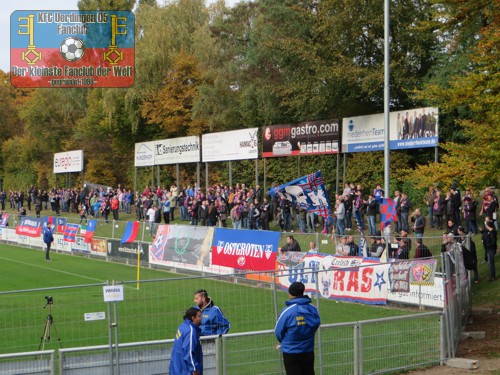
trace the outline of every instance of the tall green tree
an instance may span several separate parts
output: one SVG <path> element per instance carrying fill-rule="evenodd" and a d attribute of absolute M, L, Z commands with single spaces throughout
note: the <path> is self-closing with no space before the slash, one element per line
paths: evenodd
<path fill-rule="evenodd" d="M 485 185 L 498 186 L 500 161 L 498 154 L 500 147 L 500 116 L 497 109 L 500 105 L 500 52 L 498 47 L 500 43 L 500 20 L 498 16 L 500 9 L 498 2 L 449 0 L 442 2 L 435 17 L 441 24 L 440 33 L 445 44 L 441 52 L 440 64 L 436 67 L 435 74 L 427 85 L 418 93 L 418 97 L 426 100 L 430 103 L 440 107 L 441 111 L 453 119 L 452 126 L 463 135 L 460 140 L 454 139 L 441 145 L 444 152 L 441 162 L 420 166 L 411 177 L 415 184 L 424 185 L 437 181 L 443 184 L 450 184 L 455 181 L 480 191 Z M 448 60 L 453 69 L 447 79 L 442 79 Z M 456 61 L 465 61 L 464 56 L 468 56 L 467 63 L 460 64 Z"/>
<path fill-rule="evenodd" d="M 192 107 L 194 102 L 198 96 L 198 86 L 200 83 L 200 74 L 198 70 L 199 61 L 191 55 L 179 52 L 176 57 L 171 70 L 164 76 L 164 86 L 161 90 L 155 91 L 144 102 L 142 108 L 142 113 L 149 123 L 153 125 L 160 125 L 163 129 L 166 136 L 201 135 L 206 128 L 202 119 L 192 119 Z"/>
<path fill-rule="evenodd" d="M 136 0 L 79 0 L 77 5 L 80 10 L 115 10 L 132 11 L 135 6 Z"/>

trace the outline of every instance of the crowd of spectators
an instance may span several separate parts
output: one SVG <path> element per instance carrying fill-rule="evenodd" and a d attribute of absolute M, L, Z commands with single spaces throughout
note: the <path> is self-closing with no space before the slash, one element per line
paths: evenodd
<path fill-rule="evenodd" d="M 485 188 L 482 202 L 467 188 L 462 198 L 460 190 L 453 186 L 444 191 L 431 187 L 421 204 L 413 204 L 405 192 L 396 190 L 393 199 L 395 204 L 397 219 L 394 225 L 393 243 L 387 246 L 385 238 L 377 228 L 380 218 L 380 207 L 385 193 L 379 184 L 372 190 L 363 189 L 360 184 L 346 183 L 342 193 L 335 196 L 331 221 L 305 209 L 276 194 L 270 197 L 260 187 L 237 183 L 233 186 L 217 184 L 204 191 L 196 184 L 178 187 L 174 183 L 169 187 L 147 187 L 141 192 L 133 192 L 122 187 L 92 190 L 55 188 L 43 191 L 33 186 L 25 193 L 21 191 L 0 192 L 0 204 L 3 212 L 10 202 L 10 209 L 24 215 L 33 210 L 38 218 L 43 210 L 50 210 L 59 216 L 63 212 L 80 213 L 81 222 L 90 217 L 97 218 L 102 217 L 107 224 L 112 214 L 112 220 L 119 220 L 120 213 L 135 214 L 136 220 L 170 224 L 179 214 L 179 220 L 191 225 L 231 227 L 236 229 L 269 230 L 271 221 L 284 232 L 313 233 L 320 231 L 332 234 L 337 245 L 337 254 L 351 256 L 359 254 L 350 231 L 356 230 L 367 237 L 369 256 L 378 257 L 387 249 L 388 256 L 397 259 L 409 259 L 411 255 L 412 240 L 407 236 L 413 231 L 415 246 L 414 258 L 424 258 L 431 255 L 423 240 L 425 228 L 435 228 L 459 238 L 459 227 L 467 234 L 474 235 L 479 232 L 477 217 L 484 217 L 497 231 L 498 198 L 490 188 Z M 423 212 L 423 208 L 427 210 L 428 222 Z M 151 224 L 151 236 L 155 226 Z M 284 246 L 295 248 L 295 239 L 292 246 Z"/>

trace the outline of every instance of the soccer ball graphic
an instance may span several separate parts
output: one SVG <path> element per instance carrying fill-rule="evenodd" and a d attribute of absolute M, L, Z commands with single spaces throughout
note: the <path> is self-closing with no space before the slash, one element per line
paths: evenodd
<path fill-rule="evenodd" d="M 63 58 L 69 62 L 73 62 L 78 60 L 84 55 L 85 49 L 84 44 L 82 40 L 75 37 L 68 37 L 61 43 L 60 48 L 60 52 Z"/>

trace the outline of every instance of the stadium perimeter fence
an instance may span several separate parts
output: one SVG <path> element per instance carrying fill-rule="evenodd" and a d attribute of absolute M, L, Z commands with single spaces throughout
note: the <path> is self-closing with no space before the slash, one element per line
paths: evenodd
<path fill-rule="evenodd" d="M 222 307 L 232 323 L 231 334 L 210 338 L 204 344 L 205 374 L 280 374 L 284 371 L 276 340 L 272 330 L 278 313 L 289 296 L 275 283 L 263 283 L 245 278 L 244 274 L 174 277 L 158 280 L 142 280 L 138 289 L 136 281 L 121 282 L 126 298 L 123 302 L 104 303 L 103 298 L 103 287 L 111 283 L 102 283 L 1 293 L 3 322 L 0 332 L 3 338 L 1 352 L 0 359 L 0 371 L 2 375 L 23 373 L 50 374 L 155 374 L 168 373 L 169 356 L 172 340 L 163 340 L 168 336 L 172 337 L 186 308 L 193 304 L 193 291 L 201 287 L 208 289 L 216 304 Z M 443 310 L 408 315 L 341 323 L 327 323 L 335 320 L 335 301 L 313 297 L 313 303 L 318 307 L 324 324 L 316 334 L 316 367 L 319 374 L 351 374 L 382 373 L 441 363 L 446 359 L 454 356 L 459 337 L 470 306 L 470 286 L 464 285 L 464 277 L 459 266 L 461 255 L 458 248 L 451 254 L 444 254 L 442 261 L 447 303 Z M 51 317 L 50 340 L 43 340 L 43 333 L 49 319 L 48 313 Z M 318 281 L 324 271 L 306 271 Z M 47 297 L 53 297 L 53 304 L 43 306 Z M 314 294 L 319 295 L 319 285 Z"/>
<path fill-rule="evenodd" d="M 236 273 L 231 275 L 174 276 L 159 280 L 142 280 L 138 289 L 136 280 L 121 282 L 125 290 L 127 307 L 118 302 L 116 322 L 112 322 L 112 309 L 102 299 L 102 283 L 20 291 L 1 292 L 3 323 L 0 327 L 0 333 L 3 338 L 0 353 L 0 374 L 29 373 L 117 373 L 123 365 L 123 373 L 165 373 L 168 366 L 168 349 L 172 342 L 163 338 L 173 335 L 186 308 L 192 305 L 193 291 L 202 288 L 209 290 L 217 305 L 222 306 L 228 317 L 240 317 L 238 321 L 231 319 L 233 327 L 230 334 L 215 339 L 215 355 L 207 362 L 215 365 L 206 373 L 226 374 L 241 373 L 256 374 L 279 373 L 283 371 L 273 332 L 267 330 L 274 325 L 277 315 L 288 296 L 275 283 L 261 282 L 261 276 L 268 279 L 270 274 L 253 273 L 256 277 L 249 281 L 245 274 Z M 450 253 L 441 254 L 441 237 L 423 238 L 433 254 L 437 256 L 441 270 L 445 300 L 444 308 L 431 313 L 345 323 L 330 324 L 335 319 L 333 300 L 319 299 L 319 308 L 324 324 L 317 336 L 316 363 L 319 373 L 330 373 L 330 367 L 336 373 L 357 374 L 390 372 L 398 369 L 442 363 L 445 359 L 454 357 L 462 329 L 468 318 L 471 308 L 471 294 L 470 277 L 461 265 L 463 261 L 459 245 Z M 307 250 L 310 241 L 316 242 L 322 253 L 335 254 L 335 246 L 330 235 L 324 234 L 281 233 L 280 244 L 284 244 L 288 235 L 294 235 L 301 245 L 303 251 Z M 47 319 L 47 307 L 43 308 L 46 296 L 53 296 L 52 313 L 53 321 L 50 342 L 42 342 L 41 337 Z M 73 356 L 84 369 L 95 361 L 93 357 L 87 358 L 89 352 L 98 354 L 97 367 L 90 372 L 64 368 Z M 126 222 L 113 222 L 112 238 L 121 238 Z M 126 369 L 149 363 L 139 371 Z M 141 235 L 146 236 L 148 228 L 144 224 Z M 117 333 L 109 329 L 111 325 L 119 326 Z M 148 360 L 152 346 L 157 352 Z M 106 260 L 124 260 L 110 257 L 107 253 Z M 359 236 L 355 236 L 355 242 L 359 243 Z M 133 257 L 125 260 L 134 263 Z M 175 273 L 185 271 L 172 269 Z M 41 366 L 47 370 L 37 370 Z"/>

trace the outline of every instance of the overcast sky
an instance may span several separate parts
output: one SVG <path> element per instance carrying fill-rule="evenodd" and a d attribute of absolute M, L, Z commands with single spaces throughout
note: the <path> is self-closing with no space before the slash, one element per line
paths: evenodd
<path fill-rule="evenodd" d="M 0 69 L 6 72 L 10 70 L 10 17 L 13 12 L 17 10 L 78 10 L 77 6 L 78 0 L 52 0 L 48 1 L 32 0 L 0 0 Z M 229 6 L 236 4 L 240 0 L 226 0 L 226 4 Z M 208 4 L 216 1 L 214 0 L 206 0 Z M 161 4 L 164 0 L 159 0 Z"/>

